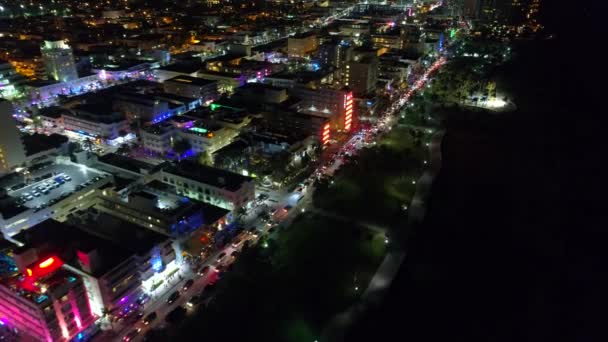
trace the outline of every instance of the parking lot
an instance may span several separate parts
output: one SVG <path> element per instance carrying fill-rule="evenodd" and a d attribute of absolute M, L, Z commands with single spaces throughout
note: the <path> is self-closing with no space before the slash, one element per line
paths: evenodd
<path fill-rule="evenodd" d="M 31 183 L 20 189 L 7 192 L 11 197 L 27 199 L 23 203 L 24 206 L 31 208 L 40 208 L 51 204 L 59 198 L 67 195 L 84 187 L 87 182 L 93 183 L 96 177 L 103 177 L 105 174 L 99 171 L 84 166 L 69 164 L 61 164 L 59 165 L 51 165 L 43 169 L 36 171 L 31 175 L 30 179 L 35 179 L 38 177 L 43 177 L 43 179 Z"/>

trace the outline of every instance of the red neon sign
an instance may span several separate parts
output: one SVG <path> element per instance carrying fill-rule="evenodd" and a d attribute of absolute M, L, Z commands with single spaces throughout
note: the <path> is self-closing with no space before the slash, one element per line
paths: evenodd
<path fill-rule="evenodd" d="M 326 123 L 323 128 L 322 139 L 323 146 L 324 144 L 325 146 L 328 142 L 329 144 L 330 134 L 330 124 L 328 123 Z"/>
<path fill-rule="evenodd" d="M 56 256 L 52 256 L 45 259 L 41 261 L 29 266 L 26 270 L 26 275 L 31 278 L 37 279 L 45 276 L 51 273 L 60 268 L 63 264 L 62 260 Z"/>
<path fill-rule="evenodd" d="M 352 92 L 349 92 L 349 93 L 345 95 L 344 108 L 345 108 L 344 125 L 344 130 L 348 132 L 351 128 L 353 109 L 353 97 Z"/>
<path fill-rule="evenodd" d="M 41 262 L 39 265 L 40 268 L 46 268 L 52 265 L 55 261 L 53 257 L 51 257 Z"/>

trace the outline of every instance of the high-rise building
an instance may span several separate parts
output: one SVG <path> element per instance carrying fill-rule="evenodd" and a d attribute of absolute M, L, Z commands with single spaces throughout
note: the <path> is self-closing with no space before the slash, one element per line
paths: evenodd
<path fill-rule="evenodd" d="M 343 78 L 344 85 L 353 90 L 355 97 L 363 97 L 373 92 L 376 87 L 376 83 L 378 79 L 378 59 L 374 56 L 355 57 L 353 60 L 346 63 L 344 71 L 344 80 Z"/>
<path fill-rule="evenodd" d="M 21 164 L 25 161 L 26 157 L 25 149 L 18 129 L 15 121 L 12 115 L 14 111 L 14 108 L 10 102 L 0 98 L 0 175 L 6 173 L 10 172 L 11 169 Z"/>
<path fill-rule="evenodd" d="M 48 76 L 56 81 L 65 82 L 71 81 L 77 79 L 78 77 L 72 50 L 62 39 L 58 41 L 45 41 L 41 48 L 41 52 Z"/>

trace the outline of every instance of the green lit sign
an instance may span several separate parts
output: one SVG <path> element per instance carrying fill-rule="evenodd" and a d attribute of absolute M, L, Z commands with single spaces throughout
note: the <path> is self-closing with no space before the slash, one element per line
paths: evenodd
<path fill-rule="evenodd" d="M 218 104 L 213 103 L 209 105 L 211 106 L 210 107 L 212 111 L 213 111 L 220 107 L 220 105 Z"/>
<path fill-rule="evenodd" d="M 456 31 L 453 27 L 450 32 L 450 38 L 454 38 L 456 34 Z"/>
<path fill-rule="evenodd" d="M 203 128 L 197 127 L 194 127 L 190 128 L 191 131 L 204 134 L 208 132 L 208 130 Z"/>

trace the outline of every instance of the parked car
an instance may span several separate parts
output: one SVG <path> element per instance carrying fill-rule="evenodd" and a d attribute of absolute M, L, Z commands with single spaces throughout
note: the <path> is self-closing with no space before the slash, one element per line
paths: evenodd
<path fill-rule="evenodd" d="M 198 296 L 200 295 L 195 295 L 190 298 L 190 300 L 185 304 L 189 307 L 192 308 L 197 305 L 202 301 L 202 297 Z"/>
<path fill-rule="evenodd" d="M 190 279 L 186 281 L 182 288 L 183 291 L 187 291 L 194 283 L 194 280 L 192 279 Z"/>
<path fill-rule="evenodd" d="M 175 302 L 180 296 L 180 295 L 179 291 L 175 291 L 168 297 L 167 302 L 169 304 L 171 304 Z"/>
<path fill-rule="evenodd" d="M 127 342 L 132 340 L 140 333 L 141 329 L 137 328 L 138 329 L 133 330 L 127 334 L 123 337 L 123 341 Z"/>
<path fill-rule="evenodd" d="M 206 265 L 208 266 L 205 266 L 199 269 L 197 272 L 198 275 L 201 276 L 205 275 L 209 270 L 210 268 L 210 266 Z"/>
<path fill-rule="evenodd" d="M 157 313 L 155 312 L 153 312 L 149 314 L 143 319 L 143 323 L 146 325 L 148 325 L 157 318 Z"/>
<path fill-rule="evenodd" d="M 220 263 L 222 260 L 226 255 L 226 254 L 227 253 L 223 252 L 219 254 L 216 261 L 218 263 Z"/>

